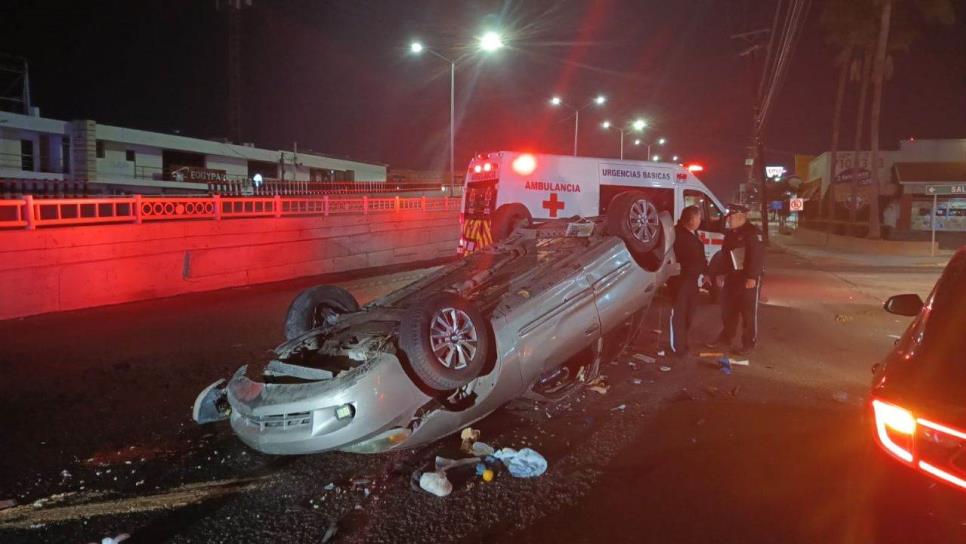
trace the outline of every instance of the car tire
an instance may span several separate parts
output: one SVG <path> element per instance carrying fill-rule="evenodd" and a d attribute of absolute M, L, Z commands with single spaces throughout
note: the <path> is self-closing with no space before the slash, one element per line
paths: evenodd
<path fill-rule="evenodd" d="M 411 369 L 426 386 L 436 391 L 450 391 L 465 385 L 478 376 L 484 367 L 492 349 L 487 322 L 483 314 L 470 301 L 451 293 L 440 293 L 429 297 L 409 310 L 400 326 L 400 347 L 407 356 Z M 452 334 L 459 334 L 458 339 Z"/>
<path fill-rule="evenodd" d="M 359 305 L 354 296 L 346 290 L 340 287 L 328 285 L 320 285 L 303 290 L 295 297 L 289 307 L 284 322 L 284 335 L 287 340 L 291 340 L 312 329 L 322 325 L 326 319 L 336 315 L 359 311 Z"/>
<path fill-rule="evenodd" d="M 643 191 L 627 191 L 614 197 L 607 209 L 606 228 L 608 233 L 619 237 L 624 241 L 630 252 L 640 264 L 649 270 L 656 270 L 659 266 L 663 256 L 655 255 L 655 250 L 660 247 L 660 243 L 664 234 L 658 210 Z"/>
<path fill-rule="evenodd" d="M 506 239 L 520 226 L 530 226 L 532 222 L 532 217 L 527 208 L 521 204 L 517 203 L 505 204 L 497 208 L 493 214 L 491 220 L 491 234 L 494 242 L 498 243 Z"/>

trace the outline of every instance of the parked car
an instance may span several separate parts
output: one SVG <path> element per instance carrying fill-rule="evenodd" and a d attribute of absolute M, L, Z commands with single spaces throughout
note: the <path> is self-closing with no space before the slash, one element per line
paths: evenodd
<path fill-rule="evenodd" d="M 219 380 L 200 393 L 194 407 L 194 420 L 204 423 L 227 418 L 238 438 L 256 450 L 272 454 L 301 454 L 334 450 L 371 453 L 426 443 L 462 429 L 519 396 L 552 401 L 568 395 L 598 375 L 600 363 L 620 352 L 637 329 L 657 290 L 676 269 L 670 213 L 657 211 L 642 192 L 631 191 L 618 196 L 605 217 L 549 221 L 537 226 L 518 226 L 504 242 L 471 254 L 363 307 L 344 289 L 326 284 L 302 291 L 292 302 L 284 323 L 286 340 L 267 364 L 242 366 L 227 382 Z"/>
<path fill-rule="evenodd" d="M 894 459 L 905 465 L 966 493 L 966 245 L 953 256 L 925 303 L 915 294 L 896 295 L 888 299 L 884 307 L 889 312 L 915 318 L 886 359 L 873 367 L 874 377 L 870 400 L 875 441 Z"/>

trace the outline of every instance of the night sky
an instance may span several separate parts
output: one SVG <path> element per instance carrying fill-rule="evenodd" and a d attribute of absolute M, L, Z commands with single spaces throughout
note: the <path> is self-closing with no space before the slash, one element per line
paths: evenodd
<path fill-rule="evenodd" d="M 567 154 L 571 153 L 573 118 L 546 103 L 553 93 L 578 103 L 602 91 L 610 100 L 603 110 L 589 108 L 581 115 L 581 155 L 617 156 L 619 134 L 598 127 L 604 118 L 620 123 L 642 115 L 651 125 L 644 137 L 668 137 L 667 153 L 707 164 L 704 179 L 725 198 L 743 177 L 743 159 L 750 134 L 752 97 L 760 66 L 737 54 L 747 46 L 729 35 L 769 26 L 773 1 L 663 1 L 525 2 L 256 0 L 243 14 L 243 139 L 268 148 L 299 148 L 389 164 L 395 168 L 445 169 L 448 156 L 449 65 L 431 56 L 412 57 L 407 44 L 415 37 L 447 56 L 468 55 L 457 68 L 457 170 L 476 152 L 513 148 Z M 34 102 L 45 117 L 67 119 L 90 118 L 102 123 L 203 137 L 225 136 L 226 22 L 212 0 L 49 2 L 4 0 L 0 51 L 28 58 Z M 957 26 L 928 28 L 908 52 L 895 57 L 895 73 L 885 92 L 882 146 L 895 147 L 899 138 L 966 137 L 966 15 L 960 1 Z M 835 71 L 817 19 L 822 0 L 815 0 L 768 130 L 769 163 L 791 165 L 791 152 L 816 153 L 828 149 Z M 473 52 L 473 39 L 490 27 L 504 31 L 508 47 L 489 57 Z M 851 143 L 855 112 L 852 101 L 846 104 L 843 138 Z M 645 152 L 626 141 L 626 158 L 644 158 Z"/>

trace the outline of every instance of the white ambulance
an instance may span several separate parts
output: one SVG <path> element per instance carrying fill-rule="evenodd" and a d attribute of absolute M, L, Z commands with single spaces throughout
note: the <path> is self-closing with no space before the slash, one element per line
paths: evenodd
<path fill-rule="evenodd" d="M 589 217 L 604 215 L 610 202 L 619 194 L 632 190 L 645 192 L 658 211 L 668 210 L 676 222 L 685 206 L 695 205 L 702 209 L 702 221 L 699 232 L 708 260 L 720 250 L 724 236 L 724 220 L 726 209 L 704 184 L 689 170 L 679 164 L 499 151 L 476 156 L 471 160 L 465 179 L 461 218 L 460 253 L 472 252 L 505 238 L 519 222 L 539 222 L 543 220 L 576 216 Z"/>

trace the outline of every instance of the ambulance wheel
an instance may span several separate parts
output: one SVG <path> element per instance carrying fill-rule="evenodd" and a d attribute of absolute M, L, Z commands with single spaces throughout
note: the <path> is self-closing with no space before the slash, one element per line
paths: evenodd
<path fill-rule="evenodd" d="M 340 287 L 328 285 L 321 285 L 303 290 L 297 295 L 290 305 L 284 323 L 284 333 L 287 340 L 297 337 L 310 330 L 328 323 L 333 323 L 338 315 L 359 311 L 358 303 L 352 294 Z"/>
<path fill-rule="evenodd" d="M 491 225 L 491 233 L 494 242 L 500 242 L 508 238 L 519 226 L 529 226 L 532 222 L 532 218 L 526 207 L 518 203 L 505 204 L 497 208 L 492 216 Z"/>
<path fill-rule="evenodd" d="M 658 247 L 663 235 L 662 226 L 657 209 L 645 193 L 641 191 L 627 191 L 616 196 L 611 202 L 607 210 L 606 224 L 608 233 L 619 237 L 624 241 L 631 253 L 639 262 L 646 261 L 651 265 L 656 264 L 649 262 L 656 260 L 659 265 L 660 259 L 654 259 L 653 251 Z"/>
<path fill-rule="evenodd" d="M 400 323 L 400 346 L 407 357 L 412 370 L 425 385 L 436 391 L 450 391 L 465 385 L 477 377 L 484 368 L 491 349 L 491 342 L 485 317 L 472 303 L 454 293 L 439 293 L 414 306 Z"/>

